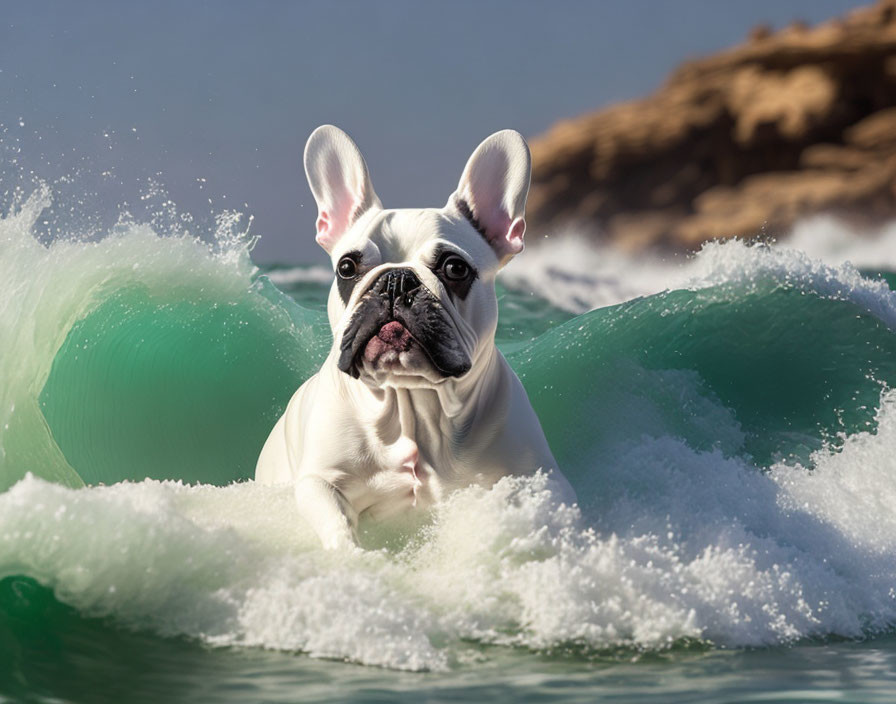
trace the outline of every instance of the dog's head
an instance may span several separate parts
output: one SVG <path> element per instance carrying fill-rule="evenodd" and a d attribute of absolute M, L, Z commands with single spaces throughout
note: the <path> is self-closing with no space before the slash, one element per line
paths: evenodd
<path fill-rule="evenodd" d="M 305 148 L 305 171 L 318 206 L 317 241 L 330 255 L 336 275 L 327 304 L 338 369 L 373 386 L 429 386 L 466 375 L 493 344 L 497 320 L 496 273 L 523 248 L 524 212 L 530 177 L 530 154 L 523 137 L 513 130 L 498 131 L 479 145 L 466 164 L 457 188 L 443 208 L 385 210 L 373 189 L 365 161 L 354 142 L 340 129 L 327 125 L 314 130 Z"/>

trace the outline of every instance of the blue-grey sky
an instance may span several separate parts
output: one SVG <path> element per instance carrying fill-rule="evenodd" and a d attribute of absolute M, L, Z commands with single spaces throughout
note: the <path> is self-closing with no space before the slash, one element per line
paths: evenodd
<path fill-rule="evenodd" d="M 654 90 L 679 61 L 733 45 L 760 21 L 779 27 L 798 18 L 815 23 L 863 4 L 852 0 L 592 0 L 454 0 L 445 3 L 420 0 L 238 0 L 80 0 L 0 0 L 0 179 L 0 195 L 23 176 L 52 180 L 72 175 L 95 219 L 114 221 L 120 203 L 136 203 L 147 178 L 160 182 L 180 209 L 202 216 L 230 206 L 253 214 L 252 232 L 261 237 L 254 254 L 257 261 L 324 261 L 313 240 L 314 205 L 301 168 L 301 150 L 310 131 L 320 123 L 334 123 L 352 134 L 366 156 L 377 192 L 387 207 L 442 205 L 452 190 L 469 153 L 489 133 L 510 126 L 532 137 L 557 120 Z"/>

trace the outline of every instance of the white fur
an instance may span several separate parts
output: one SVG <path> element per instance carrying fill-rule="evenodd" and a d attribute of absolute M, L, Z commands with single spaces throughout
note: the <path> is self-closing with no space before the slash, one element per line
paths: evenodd
<path fill-rule="evenodd" d="M 377 517 L 426 508 L 456 489 L 475 483 L 489 486 L 504 475 L 552 471 L 557 488 L 572 500 L 572 491 L 558 469 L 522 385 L 493 343 L 498 314 L 494 285 L 496 273 L 522 247 L 523 215 L 529 182 L 530 157 L 521 135 L 505 129 L 484 141 L 471 156 L 456 191 L 444 208 L 384 210 L 372 187 L 364 159 L 348 135 L 332 126 L 323 126 L 310 135 L 305 154 L 306 172 L 319 209 L 318 239 L 336 265 L 346 252 L 362 251 L 366 269 L 345 305 L 334 282 L 328 301 L 328 313 L 335 343 L 322 368 L 297 391 L 267 440 L 257 463 L 256 480 L 263 483 L 294 483 L 298 508 L 329 549 L 354 543 L 359 516 Z M 437 297 L 451 320 L 452 334 L 473 363 L 469 372 L 458 378 L 442 378 L 422 356 L 411 351 L 393 355 L 402 362 L 384 370 L 365 364 L 358 380 L 337 369 L 342 333 L 362 296 L 385 270 L 399 266 L 412 269 L 425 287 Z M 430 268 L 436 248 L 451 249 L 475 265 L 478 275 L 465 299 L 453 299 Z M 478 233 L 457 207 L 459 197 L 467 202 L 486 234 Z"/>

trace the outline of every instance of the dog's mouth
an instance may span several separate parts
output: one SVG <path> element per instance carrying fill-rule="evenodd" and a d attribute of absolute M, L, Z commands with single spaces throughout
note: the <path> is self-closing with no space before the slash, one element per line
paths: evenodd
<path fill-rule="evenodd" d="M 380 374 L 423 377 L 432 381 L 463 376 L 471 368 L 471 361 L 461 344 L 450 320 L 438 301 L 429 292 L 419 291 L 409 302 L 401 303 L 373 292 L 363 298 L 343 331 L 337 364 L 340 370 L 356 378 L 364 371 L 379 377 Z"/>
<path fill-rule="evenodd" d="M 398 376 L 407 377 L 425 377 L 433 380 L 461 376 L 469 367 L 464 364 L 454 364 L 444 359 L 415 337 L 401 321 L 393 320 L 384 324 L 364 343 L 363 339 L 357 340 L 352 347 L 356 350 L 349 368 L 342 370 L 357 378 L 364 372 L 375 377 L 385 374 L 390 377 Z"/>
<path fill-rule="evenodd" d="M 413 338 L 407 328 L 397 321 L 391 321 L 382 326 L 378 332 L 369 340 L 363 349 L 362 354 L 363 360 L 371 364 L 386 364 L 399 361 L 401 353 L 408 352 L 414 347 L 419 345 Z"/>

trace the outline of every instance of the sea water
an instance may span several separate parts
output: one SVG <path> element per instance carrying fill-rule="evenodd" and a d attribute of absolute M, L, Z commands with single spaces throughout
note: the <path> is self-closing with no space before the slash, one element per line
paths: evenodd
<path fill-rule="evenodd" d="M 360 551 L 324 552 L 296 512 L 290 489 L 253 484 L 254 457 L 291 394 L 319 365 L 331 343 L 324 308 L 330 273 L 319 266 L 254 266 L 247 239 L 225 218 L 210 243 L 181 230 L 125 219 L 100 238 L 61 236 L 43 242 L 36 223 L 53 199 L 46 187 L 5 207 L 0 236 L 0 699 L 59 701 L 451 701 L 892 701 L 896 679 L 896 316 L 894 228 L 862 241 L 833 220 L 808 221 L 781 245 L 709 244 L 696 257 L 634 258 L 573 237 L 535 242 L 500 278 L 498 343 L 525 385 L 559 463 L 579 495 L 577 506 L 562 505 L 547 489 L 544 476 L 504 479 L 491 490 L 463 489 L 405 531 L 363 525 Z"/>

